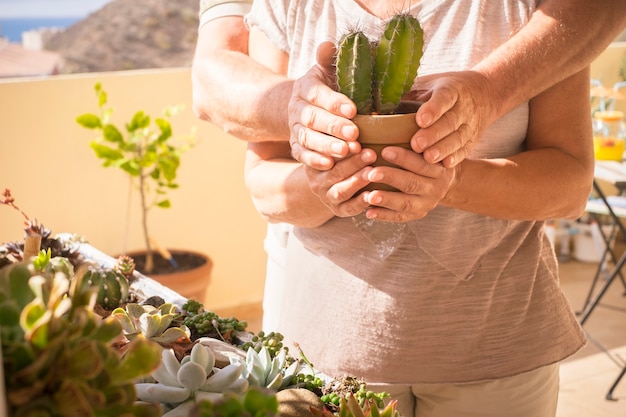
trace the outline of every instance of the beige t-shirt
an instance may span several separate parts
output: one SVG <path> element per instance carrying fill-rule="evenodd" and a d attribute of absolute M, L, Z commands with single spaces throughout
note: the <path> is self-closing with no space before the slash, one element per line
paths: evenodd
<path fill-rule="evenodd" d="M 559 361 L 578 350 L 586 339 L 559 286 L 556 258 L 540 222 L 503 220 L 439 206 L 423 219 L 402 224 L 372 222 L 362 217 L 336 218 L 315 229 L 296 228 L 287 241 L 286 278 L 279 327 L 288 345 L 297 341 L 313 364 L 328 375 L 354 375 L 375 383 L 466 382 L 510 376 Z M 473 1 L 433 0 L 419 2 L 408 10 L 419 19 L 425 31 L 425 49 L 419 74 L 469 69 L 526 24 L 536 7 L 535 1 Z M 290 54 L 289 76 L 298 77 L 314 64 L 316 47 L 322 41 L 338 39 L 346 28 L 357 26 L 372 36 L 379 32 L 383 22 L 350 0 L 256 0 L 245 22 L 260 28 L 280 48 Z M 495 122 L 485 133 L 470 157 L 483 158 L 510 156 L 523 150 L 529 116 L 527 102 Z"/>

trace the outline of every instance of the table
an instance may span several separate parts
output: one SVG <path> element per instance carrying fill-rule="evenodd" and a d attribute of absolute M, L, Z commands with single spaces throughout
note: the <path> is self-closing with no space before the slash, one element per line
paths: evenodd
<path fill-rule="evenodd" d="M 587 212 L 595 214 L 605 214 L 610 216 L 614 225 L 621 231 L 622 236 L 626 236 L 626 229 L 621 220 L 626 218 L 626 196 L 606 196 L 599 185 L 597 180 L 603 180 L 615 186 L 622 194 L 626 193 L 626 164 L 618 161 L 601 161 L 597 160 L 595 164 L 593 187 L 599 198 L 588 202 L 587 207 Z M 611 247 L 612 234 L 607 237 L 600 226 L 600 232 L 605 242 L 605 252 L 602 257 L 601 262 L 605 259 L 607 253 L 611 256 L 614 266 L 598 293 L 592 298 L 593 292 L 600 273 L 600 265 L 597 271 L 582 312 L 581 311 L 579 321 L 582 326 L 597 306 L 608 289 L 618 276 L 622 279 L 622 283 L 626 286 L 622 273 L 622 269 L 626 263 L 626 251 L 618 259 Z M 626 373 L 626 366 L 624 366 L 620 374 L 608 391 L 606 398 L 610 400 L 614 400 L 612 393 Z"/>

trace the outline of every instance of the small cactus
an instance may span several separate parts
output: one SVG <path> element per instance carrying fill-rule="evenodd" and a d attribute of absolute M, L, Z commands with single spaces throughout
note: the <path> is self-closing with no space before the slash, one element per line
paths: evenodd
<path fill-rule="evenodd" d="M 417 74 L 423 50 L 423 31 L 417 19 L 409 14 L 399 14 L 388 20 L 381 38 L 376 42 L 369 42 L 362 32 L 356 31 L 343 36 L 339 44 L 336 61 L 338 90 L 356 103 L 358 114 L 392 114 L 396 112 L 402 97 L 409 92 Z"/>
<path fill-rule="evenodd" d="M 94 287 L 98 288 L 96 301 L 102 307 L 107 310 L 112 310 L 118 307 L 127 300 L 129 293 L 129 283 L 127 278 L 117 270 L 109 268 L 90 265 L 85 268 L 79 268 L 76 274 L 77 285 L 83 289 L 90 287 Z"/>

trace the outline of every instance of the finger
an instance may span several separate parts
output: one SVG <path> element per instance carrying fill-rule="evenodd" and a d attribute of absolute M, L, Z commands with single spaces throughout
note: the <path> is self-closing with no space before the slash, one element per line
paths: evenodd
<path fill-rule="evenodd" d="M 323 69 L 329 72 L 334 73 L 334 68 L 336 52 L 336 48 L 335 43 L 328 41 L 321 43 L 318 47 L 316 54 L 316 60 L 318 65 Z"/>
<path fill-rule="evenodd" d="M 447 167 L 455 166 L 454 161 L 460 162 L 469 152 L 473 145 L 473 139 L 469 128 L 467 125 L 463 125 L 447 136 L 443 138 L 427 149 L 423 153 L 425 160 L 430 163 L 436 163 L 445 159 L 448 161 L 448 165 L 443 165 Z"/>
<path fill-rule="evenodd" d="M 452 108 L 444 114 L 435 122 L 426 128 L 419 128 L 412 138 L 413 149 L 417 152 L 422 152 L 436 144 L 441 140 L 454 132 L 460 128 L 463 119 L 460 113 L 456 108 Z M 440 156 L 442 158 L 448 155 L 447 153 Z"/>
<path fill-rule="evenodd" d="M 404 148 L 393 146 L 388 146 L 382 150 L 381 157 L 385 160 L 413 174 L 415 174 L 429 178 L 439 178 L 442 174 L 444 169 L 442 165 L 436 163 L 434 164 L 429 162 L 420 154 Z M 380 170 L 384 172 L 391 171 L 388 169 L 382 169 L 390 167 L 382 167 L 381 165 Z M 386 175 L 393 174 L 395 169 Z"/>
<path fill-rule="evenodd" d="M 293 158 L 306 166 L 308 166 L 317 170 L 324 171 L 331 169 L 334 165 L 334 159 L 325 155 L 312 151 L 302 146 L 296 142 L 291 143 L 291 153 Z"/>
<path fill-rule="evenodd" d="M 347 156 L 350 150 L 347 142 L 331 135 L 307 128 L 296 122 L 291 129 L 291 143 L 296 143 L 305 148 L 332 158 L 343 158 Z"/>
<path fill-rule="evenodd" d="M 454 107 L 459 98 L 457 91 L 446 86 L 441 86 L 433 90 L 427 102 L 421 105 L 417 112 L 416 119 L 419 126 L 425 128 L 430 126 L 437 121 L 447 112 Z"/>
<path fill-rule="evenodd" d="M 366 218 L 392 222 L 402 222 L 410 220 L 416 220 L 424 218 L 431 208 L 422 207 L 421 199 L 418 197 L 398 192 L 380 191 L 376 190 L 369 193 L 367 199 L 370 205 L 366 211 Z"/>
<path fill-rule="evenodd" d="M 447 168 L 452 168 L 459 164 L 463 160 L 468 156 L 469 152 L 469 147 L 463 147 L 447 157 L 441 161 L 442 165 Z"/>
<path fill-rule="evenodd" d="M 346 96 L 334 90 L 328 85 L 329 81 L 322 71 L 319 67 L 314 67 L 308 71 L 306 75 L 295 82 L 293 94 L 318 107 L 325 109 L 335 115 L 350 119 L 356 115 L 356 105 Z"/>

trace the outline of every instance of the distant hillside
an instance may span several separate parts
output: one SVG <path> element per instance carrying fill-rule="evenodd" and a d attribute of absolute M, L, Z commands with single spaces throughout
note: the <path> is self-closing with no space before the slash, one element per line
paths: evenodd
<path fill-rule="evenodd" d="M 58 34 L 52 37 L 46 45 L 46 49 L 59 52 L 65 61 L 61 73 L 70 73 L 189 66 L 191 63 L 197 37 L 198 15 L 198 0 L 113 0 L 102 8 Z"/>

